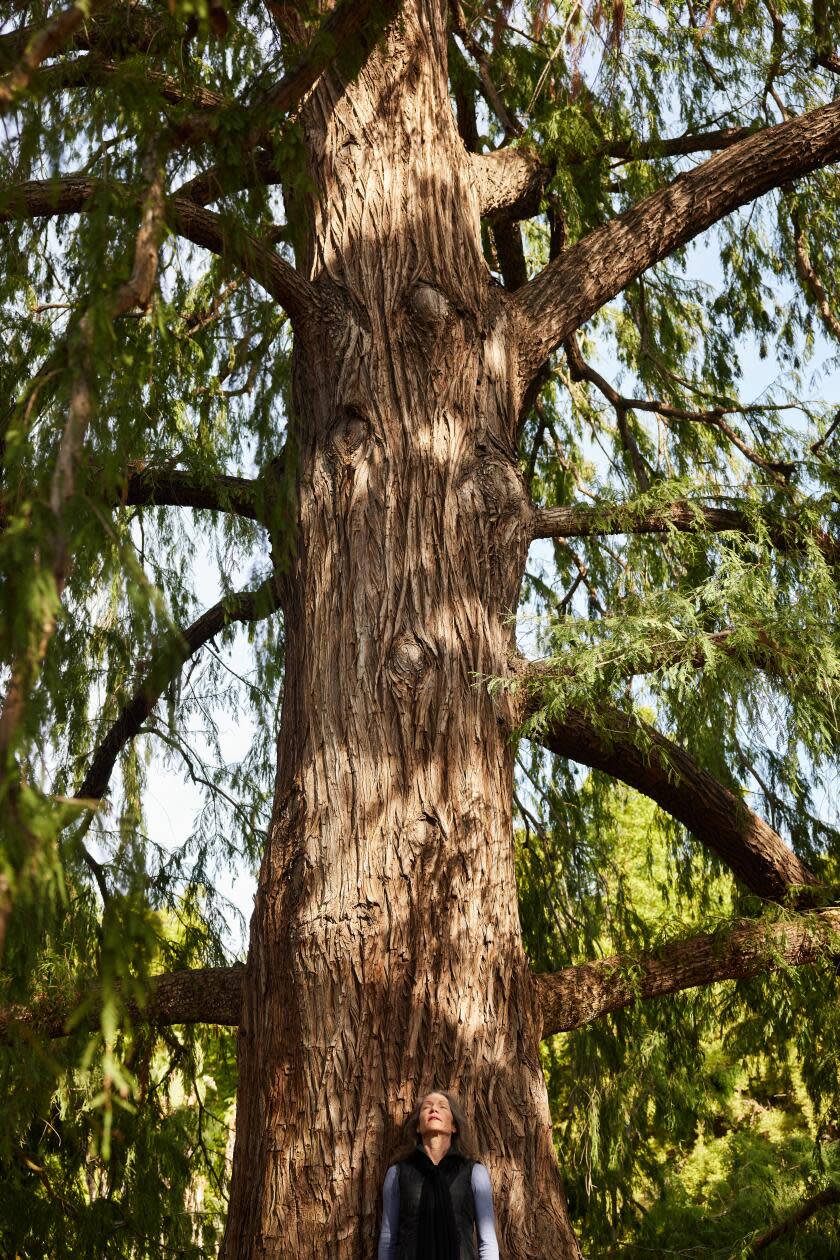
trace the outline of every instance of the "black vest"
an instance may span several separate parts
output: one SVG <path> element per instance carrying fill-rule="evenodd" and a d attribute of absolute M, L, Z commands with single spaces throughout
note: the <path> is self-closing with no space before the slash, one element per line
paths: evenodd
<path fill-rule="evenodd" d="M 397 1260 L 423 1260 L 417 1254 L 418 1219 L 420 1198 L 424 1181 L 423 1173 L 412 1164 L 404 1161 L 397 1164 L 399 1179 L 399 1227 L 397 1253 Z M 475 1240 L 475 1209 L 471 1180 L 474 1161 L 465 1158 L 449 1186 L 459 1238 L 459 1260 L 477 1260 Z"/>

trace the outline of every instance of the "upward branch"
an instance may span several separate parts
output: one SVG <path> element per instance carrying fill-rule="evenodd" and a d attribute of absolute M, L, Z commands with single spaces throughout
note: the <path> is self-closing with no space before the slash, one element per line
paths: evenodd
<path fill-rule="evenodd" d="M 733 211 L 765 193 L 831 163 L 840 158 L 840 100 L 757 133 L 722 151 L 574 244 L 515 295 L 527 320 L 528 332 L 523 338 L 522 357 L 526 373 L 532 377 L 555 349 L 602 306 L 647 269 Z"/>

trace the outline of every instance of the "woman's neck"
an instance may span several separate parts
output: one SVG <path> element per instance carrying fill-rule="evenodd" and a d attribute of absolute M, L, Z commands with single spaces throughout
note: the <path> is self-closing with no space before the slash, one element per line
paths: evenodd
<path fill-rule="evenodd" d="M 449 1151 L 451 1144 L 451 1134 L 444 1134 L 432 1133 L 423 1137 L 422 1142 L 425 1152 L 434 1164 L 438 1164 Z"/>

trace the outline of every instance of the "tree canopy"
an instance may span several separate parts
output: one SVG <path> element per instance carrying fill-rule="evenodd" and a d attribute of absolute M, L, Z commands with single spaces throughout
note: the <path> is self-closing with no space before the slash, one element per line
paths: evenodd
<path fill-rule="evenodd" d="M 727 1256 L 816 1195 L 824 1197 L 773 1253 L 818 1256 L 836 1215 L 840 1105 L 835 966 L 840 835 L 836 822 L 838 703 L 840 216 L 835 162 L 840 156 L 840 9 L 824 0 L 488 2 L 449 6 L 450 100 L 481 197 L 483 253 L 497 285 L 518 300 L 533 375 L 517 455 L 532 505 L 530 550 L 516 623 L 522 654 L 506 677 L 475 676 L 475 687 L 510 695 L 519 712 L 516 847 L 520 919 L 544 1012 L 544 1064 L 572 1213 L 594 1256 L 696 1246 Z M 277 587 L 294 546 L 299 431 L 291 402 L 293 328 L 311 297 L 305 266 L 307 171 L 300 105 L 328 67 L 352 79 L 401 5 L 214 0 L 79 3 L 64 10 L 15 0 L 0 28 L 0 234 L 0 686 L 0 991 L 5 1124 L 0 1135 L 0 1238 L 11 1255 L 214 1255 L 222 1227 L 236 1076 L 233 1037 L 240 991 L 224 890 L 231 871 L 256 866 L 268 828 L 284 677 L 284 624 Z M 159 766 L 174 768 L 202 797 L 191 832 L 172 848 L 149 827 L 147 796 Z M 240 721 L 250 734 L 239 760 L 227 756 L 224 731 Z M 724 1224 L 705 1221 L 704 1194 L 727 1205 Z M 770 1192 L 787 1167 L 795 1195 Z"/>

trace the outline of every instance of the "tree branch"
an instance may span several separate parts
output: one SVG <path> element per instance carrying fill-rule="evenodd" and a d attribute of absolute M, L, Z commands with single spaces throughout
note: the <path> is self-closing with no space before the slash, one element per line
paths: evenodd
<path fill-rule="evenodd" d="M 719 532 L 732 532 L 754 533 L 754 526 L 746 511 L 736 508 L 707 507 L 687 500 L 678 500 L 654 509 L 636 509 L 632 503 L 594 508 L 585 504 L 534 510 L 531 523 L 531 539 L 603 536 L 627 534 L 667 533 L 671 530 L 688 533 Z M 792 550 L 797 544 L 796 530 L 782 526 L 771 526 L 768 532 L 773 545 L 780 550 Z M 829 563 L 840 562 L 840 543 L 822 530 L 814 535 L 814 541 Z"/>
<path fill-rule="evenodd" d="M 831 952 L 840 952 L 840 909 L 827 909 L 809 918 L 786 922 L 767 923 L 745 920 L 716 933 L 675 941 L 650 954 L 617 956 L 534 976 L 543 1019 L 542 1037 L 581 1027 L 602 1016 L 641 1001 L 720 981 L 749 978 L 782 968 L 806 965 Z"/>
<path fill-rule="evenodd" d="M 569 706 L 562 716 L 527 736 L 556 754 L 605 773 L 652 799 L 722 859 L 749 890 L 763 898 L 783 901 L 793 889 L 816 885 L 817 880 L 779 836 L 744 800 L 705 771 L 678 745 L 660 734 L 652 726 L 611 707 L 600 709 L 601 723 L 598 727 L 584 711 Z M 519 675 L 536 686 L 526 706 L 532 714 L 539 709 L 538 688 L 545 673 L 526 664 Z"/>
<path fill-rule="evenodd" d="M 537 213 L 542 192 L 550 171 L 533 153 L 521 148 L 504 147 L 487 154 L 471 154 L 469 158 L 470 168 L 478 193 L 481 216 L 491 216 L 503 211 L 508 219 L 528 218 Z"/>
<path fill-rule="evenodd" d="M 175 197 L 167 202 L 167 221 L 177 234 L 217 254 L 241 269 L 282 305 L 293 321 L 311 313 L 315 307 L 315 288 L 288 263 L 263 242 L 238 226 L 230 227 L 221 217 L 182 197 Z M 128 203 L 135 199 L 135 193 L 128 186 L 94 180 L 78 175 L 70 175 L 51 180 L 25 182 L 6 189 L 0 198 L 0 222 L 81 212 L 89 200 L 99 191 L 124 193 Z"/>
<path fill-rule="evenodd" d="M 706 424 L 719 429 L 736 448 L 752 463 L 771 473 L 776 479 L 784 482 L 796 466 L 788 461 L 770 460 L 755 450 L 722 418 L 730 412 L 743 409 L 734 405 L 730 407 L 718 406 L 703 412 L 696 412 L 654 399 L 633 398 L 621 395 L 597 370 L 584 360 L 579 348 L 576 336 L 572 334 L 565 343 L 564 348 L 572 381 L 584 380 L 595 386 L 614 408 L 623 443 L 629 450 L 639 484 L 643 490 L 649 487 L 648 471 L 632 436 L 627 429 L 626 413 L 631 410 L 639 410 L 658 415 L 667 421 L 675 420 Z"/>
<path fill-rule="evenodd" d="M 735 1253 L 731 1260 L 745 1260 L 756 1255 L 785 1234 L 802 1224 L 822 1208 L 840 1203 L 840 1186 L 830 1186 L 806 1199 L 788 1216 L 753 1240 L 748 1247 Z"/>
<path fill-rule="evenodd" d="M 786 922 L 739 921 L 716 933 L 672 942 L 651 954 L 617 956 L 548 973 L 536 973 L 533 977 L 542 1014 L 542 1037 L 576 1029 L 631 1004 L 707 984 L 734 979 L 745 979 L 788 967 L 805 966 L 840 949 L 840 910 L 832 908 Z M 200 1023 L 235 1026 L 240 1020 L 244 967 L 235 966 L 177 971 L 150 977 L 148 997 L 142 1007 L 134 1000 L 126 1005 L 132 1022 L 161 1026 Z M 65 994 L 37 997 L 30 1003 L 0 1008 L 0 1041 L 29 1030 L 54 1039 L 66 1035 L 73 1012 L 85 1003 L 84 1017 L 72 1028 L 97 1029 L 100 1015 L 101 989 L 94 985 Z"/>
<path fill-rule="evenodd" d="M 766 128 L 709 159 L 574 244 L 514 296 L 526 319 L 521 352 L 524 372 L 532 377 L 558 345 L 637 276 L 733 211 L 774 188 L 834 162 L 840 155 L 840 100 L 778 125 Z"/>
<path fill-rule="evenodd" d="M 714 152 L 726 149 L 756 133 L 756 128 L 745 126 L 734 128 L 725 128 L 703 133 L 686 133 L 676 137 L 646 140 L 633 139 L 608 141 L 591 152 L 583 153 L 573 152 L 565 155 L 565 162 L 569 165 L 578 165 L 591 160 L 606 157 L 621 161 L 639 161 L 667 157 L 687 156 L 700 152 Z"/>
<path fill-rule="evenodd" d="M 154 10 L 130 3 L 109 5 L 97 16 L 90 17 L 64 38 L 65 50 L 96 51 L 109 55 L 139 51 L 146 52 L 153 46 L 159 51 L 168 46 L 167 36 L 175 32 L 182 33 L 162 8 Z M 0 35 L 0 66 L 10 66 L 19 58 L 23 57 L 30 42 L 41 34 L 40 28 L 27 25 Z"/>
<path fill-rule="evenodd" d="M 127 506 L 175 506 L 229 512 L 254 520 L 261 520 L 258 504 L 261 480 L 222 475 L 215 476 L 209 481 L 202 480 L 194 474 L 176 469 L 163 469 L 141 463 L 130 466 L 118 503 Z"/>
<path fill-rule="evenodd" d="M 35 37 L 27 41 L 26 49 L 17 65 L 0 80 L 0 113 L 8 109 L 28 86 L 34 74 L 42 62 L 56 53 L 84 21 L 86 13 L 80 5 L 75 4 L 56 15 Z"/>
<path fill-rule="evenodd" d="M 244 966 L 182 970 L 151 977 L 146 1000 L 142 1007 L 134 1000 L 127 1001 L 125 1009 L 133 1023 L 161 1026 L 202 1023 L 225 1025 L 239 1025 Z M 94 1030 L 99 1026 L 102 995 L 100 985 L 92 984 L 88 988 L 58 995 L 43 995 L 27 1005 L 15 1004 L 0 1010 L 0 1041 L 7 1040 L 10 1035 L 34 1031 L 51 1038 L 63 1037 L 75 1029 Z M 82 1003 L 86 1004 L 83 1018 L 68 1028 L 68 1022 Z"/>
<path fill-rule="evenodd" d="M 169 684 L 189 658 L 226 626 L 235 622 L 257 621 L 270 615 L 278 608 L 277 574 L 273 573 L 256 590 L 240 592 L 219 601 L 181 633 L 176 634 L 164 650 L 159 653 L 144 679 L 128 702 L 124 706 L 95 751 L 84 779 L 75 795 L 76 800 L 99 800 L 105 794 L 119 754 L 128 742 L 137 735 Z"/>
<path fill-rule="evenodd" d="M 840 319 L 833 311 L 826 291 L 812 264 L 798 209 L 792 209 L 791 216 L 796 262 L 796 270 L 804 290 L 815 304 L 821 320 L 829 336 L 840 344 Z"/>

